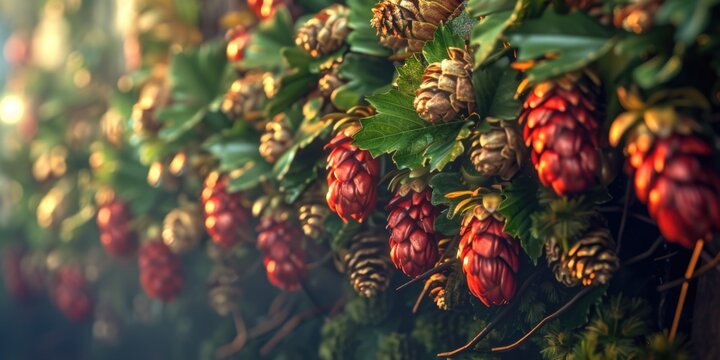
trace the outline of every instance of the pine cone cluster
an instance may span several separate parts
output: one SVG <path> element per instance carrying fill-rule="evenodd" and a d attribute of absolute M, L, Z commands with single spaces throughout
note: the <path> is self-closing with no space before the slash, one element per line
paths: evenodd
<path fill-rule="evenodd" d="M 543 185 L 550 187 L 560 196 L 581 193 L 597 183 L 600 168 L 599 149 L 600 123 L 599 110 L 599 83 L 589 71 L 585 74 L 579 73 L 568 73 L 554 80 L 547 80 L 533 86 L 523 104 L 519 120 L 524 129 L 523 135 L 526 146 L 531 147 L 531 159 Z"/>
<path fill-rule="evenodd" d="M 295 291 L 299 290 L 307 269 L 302 241 L 302 233 L 300 229 L 288 220 L 287 214 L 264 215 L 257 228 L 258 235 L 257 247 L 263 255 L 263 260 L 269 281 L 275 286 L 285 291 Z"/>
<path fill-rule="evenodd" d="M 238 308 L 241 295 L 241 291 L 239 287 L 240 275 L 238 271 L 231 267 L 220 265 L 216 265 L 212 271 L 209 280 L 209 285 L 210 289 L 208 295 L 209 301 L 212 308 L 221 316 L 225 316 L 231 313 Z"/>
<path fill-rule="evenodd" d="M 636 195 L 642 203 L 647 204 L 650 216 L 655 220 L 666 240 L 691 248 L 698 239 L 708 240 L 720 230 L 720 175 L 714 161 L 714 149 L 710 143 L 695 135 L 684 135 L 675 133 L 669 136 L 657 138 L 654 142 L 644 141 L 636 137 L 630 139 L 626 150 L 630 159 L 630 164 L 634 171 L 634 184 Z"/>
<path fill-rule="evenodd" d="M 250 34 L 245 26 L 239 25 L 229 29 L 226 33 L 225 38 L 227 42 L 226 49 L 226 54 L 228 61 L 235 62 L 243 60 L 245 48 L 250 41 Z"/>
<path fill-rule="evenodd" d="M 330 211 L 324 199 L 324 192 L 321 186 L 315 186 L 304 193 L 298 204 L 298 219 L 304 234 L 310 238 L 315 239 L 319 238 L 325 234 L 325 229 L 324 222 Z"/>
<path fill-rule="evenodd" d="M 514 296 L 516 289 L 516 275 L 518 271 L 520 246 L 518 242 L 503 230 L 505 222 L 504 217 L 491 208 L 483 206 L 478 206 L 464 218 L 461 226 L 458 256 L 462 263 L 462 270 L 466 277 L 468 287 L 473 295 L 487 306 L 507 304 Z"/>
<path fill-rule="evenodd" d="M 114 197 L 98 205 L 96 221 L 100 232 L 100 240 L 105 250 L 109 255 L 121 257 L 130 255 L 135 250 L 137 243 L 136 236 L 130 227 L 131 216 L 129 206 L 125 203 Z"/>
<path fill-rule="evenodd" d="M 329 54 L 340 49 L 344 43 L 350 31 L 348 24 L 349 9 L 337 3 L 323 9 L 300 27 L 297 31 L 295 37 L 295 44 L 314 58 Z"/>
<path fill-rule="evenodd" d="M 387 228 L 390 232 L 389 242 L 390 246 L 390 256 L 394 265 L 409 277 L 415 278 L 433 267 L 438 259 L 438 235 L 434 229 L 434 222 L 440 212 L 431 202 L 432 190 L 426 185 L 420 192 L 410 188 L 403 191 L 403 186 L 395 194 L 387 206 L 388 213 Z"/>
<path fill-rule="evenodd" d="M 340 129 L 325 147 L 331 150 L 326 162 L 328 191 L 326 198 L 329 208 L 336 213 L 346 222 L 351 218 L 362 223 L 374 210 L 377 198 L 377 185 L 380 173 L 380 164 L 368 151 L 360 149 L 352 143 L 352 135 L 360 129 L 358 123 L 353 123 Z M 356 107 L 348 111 L 348 118 L 355 120 L 373 115 L 375 111 L 368 107 Z"/>
<path fill-rule="evenodd" d="M 293 133 L 286 121 L 284 114 L 278 114 L 270 121 L 266 123 L 264 133 L 261 135 L 259 149 L 260 154 L 267 162 L 272 163 L 276 162 L 293 144 Z"/>
<path fill-rule="evenodd" d="M 80 269 L 72 266 L 62 266 L 56 272 L 53 286 L 51 290 L 51 298 L 55 304 L 68 319 L 74 322 L 79 322 L 87 318 L 91 314 L 93 306 L 93 302 L 90 296 L 86 278 Z"/>
<path fill-rule="evenodd" d="M 391 275 L 390 260 L 387 256 L 387 238 L 375 232 L 364 232 L 354 236 L 350 243 L 348 251 L 344 256 L 344 262 L 346 267 L 346 271 L 349 276 L 350 283 L 358 294 L 367 298 L 371 298 L 376 296 L 381 292 L 385 291 L 389 284 Z"/>
<path fill-rule="evenodd" d="M 485 120 L 493 126 L 489 131 L 475 134 L 469 152 L 470 159 L 478 173 L 484 176 L 499 176 L 504 180 L 508 180 L 512 178 L 524 164 L 525 148 L 518 130 L 512 122 L 491 118 Z"/>
<path fill-rule="evenodd" d="M 244 205 L 244 199 L 242 195 L 238 193 L 228 193 L 228 176 L 215 171 L 209 174 L 205 180 L 203 189 L 201 194 L 201 198 L 205 220 L 204 224 L 207 231 L 210 235 L 213 242 L 222 247 L 230 247 L 236 244 L 245 238 L 250 238 L 249 234 L 245 233 L 250 222 L 251 215 L 248 209 Z"/>
<path fill-rule="evenodd" d="M 252 124 L 259 129 L 264 129 L 264 124 L 263 109 L 269 98 L 273 95 L 274 90 L 274 81 L 270 75 L 259 71 L 250 71 L 241 78 L 234 81 L 230 88 L 224 96 L 221 105 L 221 109 L 229 118 L 241 118 L 245 121 Z"/>
<path fill-rule="evenodd" d="M 415 52 L 421 51 L 425 42 L 433 38 L 436 28 L 441 23 L 446 23 L 459 14 L 462 9 L 463 1 L 459 0 L 385 0 L 378 3 L 373 9 L 373 16 L 371 24 L 377 31 L 381 44 L 387 47 L 398 49 L 407 47 L 410 51 Z"/>
<path fill-rule="evenodd" d="M 197 247 L 202 237 L 202 226 L 201 215 L 198 207 L 192 203 L 188 205 L 174 209 L 165 216 L 161 235 L 164 243 L 174 252 L 180 254 L 188 252 Z"/>
<path fill-rule="evenodd" d="M 468 52 L 459 48 L 449 47 L 448 51 L 450 58 L 437 63 L 431 63 L 424 71 L 420 88 L 416 90 L 416 95 L 414 101 L 414 108 L 420 117 L 432 123 L 451 121 L 459 115 L 466 115 L 473 112 L 475 107 L 475 94 L 472 82 L 472 76 L 473 60 Z"/>
<path fill-rule="evenodd" d="M 138 259 L 140 274 L 140 282 L 144 290 L 149 297 L 157 299 L 164 302 L 170 302 L 178 295 L 182 288 L 184 283 L 181 271 L 181 262 L 179 257 L 171 252 L 170 248 L 161 241 L 157 240 L 150 240 L 140 247 Z"/>
<path fill-rule="evenodd" d="M 607 284 L 619 266 L 619 260 L 615 251 L 615 244 L 608 228 L 604 227 L 597 227 L 587 232 L 572 244 L 566 254 L 556 240 L 551 238 L 546 243 L 546 256 L 552 271 L 559 282 L 569 287 L 578 285 L 591 286 Z"/>

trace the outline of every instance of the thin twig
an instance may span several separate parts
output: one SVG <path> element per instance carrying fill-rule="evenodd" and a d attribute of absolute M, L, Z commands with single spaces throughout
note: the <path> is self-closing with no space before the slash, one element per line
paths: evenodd
<path fill-rule="evenodd" d="M 320 308 L 323 306 L 320 302 L 318 298 L 311 292 L 309 287 L 306 282 L 307 281 L 303 281 L 300 283 L 300 287 L 307 297 L 316 308 Z"/>
<path fill-rule="evenodd" d="M 630 179 L 628 179 L 626 187 L 625 196 L 621 219 L 617 237 L 616 249 L 616 253 L 620 254 L 620 249 L 621 249 L 624 232 L 626 226 L 629 209 L 631 193 L 632 183 Z"/>
<path fill-rule="evenodd" d="M 264 334 L 274 329 L 287 318 L 291 311 L 292 305 L 290 305 L 283 307 L 287 301 L 287 293 L 282 293 L 273 300 L 268 310 L 268 318 L 264 321 L 252 328 L 249 332 L 249 338 L 255 338 Z"/>
<path fill-rule="evenodd" d="M 444 270 L 452 266 L 452 262 L 447 262 L 437 266 L 429 270 L 415 278 L 399 286 L 396 290 L 400 290 L 406 287 L 421 281 L 425 280 L 430 277 L 434 274 Z"/>
<path fill-rule="evenodd" d="M 623 266 L 629 266 L 639 262 L 648 258 L 653 255 L 656 250 L 661 246 L 664 240 L 662 236 L 659 236 L 653 243 L 649 249 L 642 253 L 626 261 Z"/>
<path fill-rule="evenodd" d="M 315 261 L 307 264 L 307 269 L 310 270 L 317 268 L 321 266 L 328 261 L 333 258 L 333 253 L 329 250 L 322 258 Z"/>
<path fill-rule="evenodd" d="M 273 349 L 277 345 L 299 325 L 304 320 L 320 314 L 324 309 L 314 308 L 313 309 L 309 309 L 298 314 L 289 319 L 273 336 L 260 350 L 260 354 L 263 356 L 267 356 Z"/>
<path fill-rule="evenodd" d="M 504 307 L 502 311 L 495 316 L 472 340 L 466 344 L 454 350 L 437 354 L 437 357 L 453 357 L 462 353 L 472 348 L 491 332 L 494 328 L 510 311 L 520 300 L 519 300 L 530 285 L 533 280 L 543 272 L 541 271 L 536 271 L 531 276 L 526 279 L 517 292 L 514 299 L 511 303 Z"/>
<path fill-rule="evenodd" d="M 628 211 L 627 216 L 638 220 L 651 225 L 655 226 L 656 224 L 650 217 L 633 212 Z M 615 206 L 609 207 L 597 207 L 596 209 L 601 212 L 622 212 L 623 208 Z"/>
<path fill-rule="evenodd" d="M 709 262 L 713 261 L 714 260 L 714 256 L 710 253 L 706 251 L 706 249 L 705 248 L 701 254 L 701 257 L 704 261 Z M 715 267 L 717 271 L 720 271 L 720 265 L 719 265 Z"/>
<path fill-rule="evenodd" d="M 661 256 L 659 256 L 653 259 L 653 261 L 661 261 L 669 259 L 679 254 L 679 251 L 673 251 L 671 252 Z"/>
<path fill-rule="evenodd" d="M 495 347 L 490 350 L 493 352 L 500 352 L 510 350 L 518 346 L 546 324 L 551 321 L 559 317 L 568 310 L 576 303 L 586 295 L 592 291 L 595 287 L 586 287 L 575 295 L 573 298 L 560 308 L 553 313 L 544 318 L 527 333 L 519 339 L 511 344 L 505 346 Z"/>
<path fill-rule="evenodd" d="M 248 334 L 246 326 L 242 317 L 238 310 L 234 310 L 233 314 L 236 331 L 236 337 L 229 343 L 221 347 L 216 350 L 216 358 L 220 359 L 228 357 L 240 351 L 244 347 L 246 343 L 248 338 Z"/>
<path fill-rule="evenodd" d="M 689 279 L 681 278 L 671 281 L 660 286 L 657 289 L 658 292 L 662 292 L 667 291 L 688 282 L 697 278 L 716 267 L 720 262 L 720 254 L 718 254 L 709 262 L 699 268 L 693 274 Z"/>
<path fill-rule="evenodd" d="M 426 281 L 425 285 L 422 290 L 419 294 L 415 303 L 412 309 L 412 313 L 415 314 L 418 310 L 423 300 L 429 289 L 429 283 L 427 282 Z"/>
<path fill-rule="evenodd" d="M 672 324 L 668 337 L 668 340 L 671 344 L 675 339 L 687 294 L 690 282 L 686 281 L 681 285 L 681 289 Z M 699 239 L 696 243 L 685 274 L 685 279 L 688 280 L 692 277 L 704 244 L 704 239 Z"/>

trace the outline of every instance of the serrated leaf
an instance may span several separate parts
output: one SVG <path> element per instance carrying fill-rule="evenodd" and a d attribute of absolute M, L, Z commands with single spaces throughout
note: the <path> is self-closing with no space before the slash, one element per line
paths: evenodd
<path fill-rule="evenodd" d="M 445 168 L 445 166 L 463 154 L 465 150 L 463 140 L 471 135 L 470 127 L 473 123 L 470 121 L 465 121 L 464 126 L 460 128 L 454 141 L 446 142 L 438 142 L 433 144 L 427 149 L 426 153 L 430 160 L 429 165 L 431 171 L 434 170 L 440 171 Z"/>
<path fill-rule="evenodd" d="M 347 110 L 354 106 L 358 105 L 364 97 L 371 95 L 380 89 L 388 85 L 391 81 L 393 74 L 393 67 L 391 63 L 383 58 L 372 57 L 351 53 L 345 56 L 339 70 L 341 76 L 349 81 L 333 92 L 331 100 L 337 109 L 342 110 Z"/>
<path fill-rule="evenodd" d="M 449 58 L 448 47 L 465 48 L 465 42 L 463 38 L 455 34 L 449 26 L 445 25 L 441 25 L 435 31 L 433 39 L 425 43 L 422 50 L 423 56 L 428 63 L 440 62 L 445 59 Z"/>
<path fill-rule="evenodd" d="M 471 46 L 477 46 L 474 57 L 476 67 L 480 66 L 490 55 L 496 48 L 496 44 L 502 37 L 506 29 L 517 21 L 524 2 L 522 1 L 513 1 L 499 0 L 495 1 L 479 0 L 470 0 L 468 3 L 468 11 L 472 16 L 477 17 L 484 16 L 473 28 L 470 38 L 470 42 Z"/>
<path fill-rule="evenodd" d="M 392 158 L 399 169 L 414 168 L 425 166 L 430 163 L 438 166 L 448 162 L 440 159 L 449 155 L 440 150 L 457 142 L 458 136 L 467 125 L 465 121 L 455 121 L 446 123 L 430 124 L 419 117 L 413 108 L 413 96 L 401 93 L 395 90 L 385 93 L 372 96 L 368 100 L 378 113 L 374 116 L 361 120 L 362 128 L 354 137 L 354 143 L 361 148 L 370 151 L 374 158 L 382 154 L 392 154 Z"/>
<path fill-rule="evenodd" d="M 258 134 L 243 123 L 238 123 L 239 125 L 232 129 L 227 130 L 207 140 L 203 147 L 215 156 L 220 162 L 219 169 L 230 174 L 229 190 L 232 192 L 246 190 L 255 186 L 261 181 L 265 180 L 271 172 L 272 166 L 265 161 L 259 153 Z"/>
<path fill-rule="evenodd" d="M 422 77 L 425 67 L 417 56 L 413 56 L 407 59 L 403 65 L 397 68 L 398 75 L 396 81 L 396 87 L 399 92 L 415 96 L 416 91 L 422 82 Z"/>
<path fill-rule="evenodd" d="M 292 18 L 288 10 L 283 7 L 277 10 L 273 18 L 264 21 L 259 24 L 252 33 L 250 41 L 245 50 L 245 57 L 240 63 L 241 67 L 246 68 L 272 70 L 283 66 L 283 58 L 278 55 L 284 47 L 294 47 L 293 37 L 294 31 Z"/>
<path fill-rule="evenodd" d="M 473 72 L 473 80 L 476 98 L 477 112 L 480 118 L 491 117 L 506 120 L 516 120 L 520 106 L 520 102 L 515 97 L 515 93 L 519 83 L 518 78 L 518 72 L 512 69 L 503 62 L 499 62 L 484 69 L 478 69 Z"/>
<path fill-rule="evenodd" d="M 564 16 L 548 9 L 540 18 L 528 21 L 508 31 L 506 36 L 514 47 L 518 48 L 518 60 L 523 61 L 537 59 L 551 54 L 552 59 L 541 61 L 526 72 L 530 82 L 537 82 L 572 71 L 580 69 L 602 56 L 611 49 L 616 40 L 611 30 L 599 24 L 597 20 L 582 12 L 573 12 Z"/>
<path fill-rule="evenodd" d="M 352 52 L 374 56 L 383 57 L 390 55 L 390 50 L 380 44 L 376 31 L 370 24 L 373 14 L 371 10 L 377 2 L 376 0 L 348 0 L 346 5 L 350 8 L 350 13 L 348 19 L 348 25 L 352 30 L 347 39 Z"/>
<path fill-rule="evenodd" d="M 502 189 L 503 200 L 498 209 L 499 212 L 506 217 L 505 231 L 519 239 L 522 247 L 534 264 L 537 264 L 537 260 L 541 255 L 545 240 L 533 237 L 531 233 L 532 224 L 531 215 L 540 209 L 540 205 L 538 201 L 538 193 L 539 185 L 537 181 L 533 176 L 527 175 L 523 175 L 518 177 L 508 186 Z"/>

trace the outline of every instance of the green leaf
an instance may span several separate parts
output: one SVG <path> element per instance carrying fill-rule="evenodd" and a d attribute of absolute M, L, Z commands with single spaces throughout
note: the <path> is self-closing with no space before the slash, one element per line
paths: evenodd
<path fill-rule="evenodd" d="M 284 47 L 294 47 L 294 43 L 293 39 L 294 31 L 292 17 L 285 7 L 278 9 L 273 18 L 263 21 L 256 27 L 252 33 L 250 41 L 245 50 L 245 57 L 240 63 L 240 67 L 247 68 L 271 70 L 284 66 L 283 58 L 278 55 Z"/>
<path fill-rule="evenodd" d="M 372 9 L 377 2 L 376 0 L 348 0 L 346 5 L 350 8 L 350 13 L 348 19 L 348 25 L 352 30 L 348 37 L 347 41 L 350 45 L 350 48 L 352 52 L 374 56 L 383 57 L 390 55 L 390 50 L 380 44 L 376 31 L 370 24 L 373 14 Z"/>
<path fill-rule="evenodd" d="M 293 166 L 283 178 L 279 182 L 279 190 L 285 194 L 285 201 L 290 204 L 294 203 L 306 188 L 311 184 L 318 179 L 318 170 L 325 162 L 321 160 L 314 163 L 309 159 L 305 158 L 306 161 L 296 162 L 297 166 Z"/>
<path fill-rule="evenodd" d="M 680 71 L 682 67 L 682 59 L 681 54 L 676 54 L 669 56 L 661 54 L 652 58 L 644 63 L 636 67 L 633 71 L 633 77 L 639 86 L 646 89 L 649 89 L 668 81 L 675 77 Z"/>
<path fill-rule="evenodd" d="M 470 41 L 470 46 L 477 46 L 474 57 L 476 67 L 480 66 L 490 55 L 496 48 L 497 42 L 503 37 L 504 31 L 518 20 L 524 1 L 492 0 L 469 0 L 467 11 L 474 17 L 483 17 L 474 27 L 471 34 Z"/>
<path fill-rule="evenodd" d="M 444 209 L 441 213 L 436 219 L 434 225 L 435 231 L 439 232 L 447 236 L 453 236 L 459 234 L 461 222 L 459 217 L 450 218 L 449 209 Z"/>
<path fill-rule="evenodd" d="M 456 172 L 444 172 L 434 175 L 429 182 L 429 186 L 433 189 L 431 201 L 433 205 L 444 205 L 449 207 L 448 212 L 443 212 L 448 219 L 452 218 L 457 205 L 463 198 L 446 198 L 445 195 L 451 192 L 468 190 L 468 186 L 463 183 L 461 174 Z"/>
<path fill-rule="evenodd" d="M 331 237 L 330 244 L 333 251 L 337 251 L 346 248 L 349 240 L 357 233 L 360 228 L 360 224 L 352 220 L 346 223 L 342 221 L 336 213 L 332 212 L 326 216 L 324 224 L 328 234 L 332 234 Z"/>
<path fill-rule="evenodd" d="M 356 145 L 371 152 L 374 157 L 384 154 L 392 154 L 392 158 L 399 169 L 414 168 L 425 166 L 429 163 L 433 165 L 432 170 L 442 170 L 439 166 L 443 166 L 454 159 L 457 154 L 450 147 L 458 141 L 467 125 L 466 121 L 457 121 L 445 123 L 431 124 L 425 121 L 418 116 L 413 107 L 413 96 L 401 93 L 395 90 L 373 96 L 367 99 L 378 113 L 374 116 L 361 120 L 362 128 L 354 137 Z"/>
<path fill-rule="evenodd" d="M 515 93 L 519 83 L 518 78 L 518 72 L 510 68 L 507 61 L 499 61 L 484 69 L 478 69 L 473 72 L 473 80 L 476 98 L 477 112 L 481 119 L 488 117 L 492 117 L 505 120 L 516 120 L 520 106 L 520 102 L 515 97 Z"/>
<path fill-rule="evenodd" d="M 420 86 L 422 82 L 422 77 L 425 67 L 419 58 L 416 55 L 406 60 L 404 64 L 397 68 L 398 75 L 396 81 L 397 90 L 402 93 L 414 96 L 416 91 Z"/>
<path fill-rule="evenodd" d="M 287 109 L 303 95 L 307 93 L 317 83 L 319 76 L 311 73 L 306 69 L 294 69 L 296 70 L 282 77 L 280 81 L 280 85 L 277 93 L 268 103 L 265 110 L 266 116 L 270 118 Z"/>
<path fill-rule="evenodd" d="M 531 231 L 532 224 L 531 215 L 540 209 L 540 205 L 538 201 L 538 193 L 539 185 L 535 177 L 528 175 L 520 175 L 510 185 L 502 189 L 502 194 L 504 198 L 498 209 L 499 212 L 506 217 L 505 230 L 512 235 L 519 239 L 522 247 L 534 264 L 537 264 L 537 260 L 541 255 L 545 239 L 538 239 L 532 236 Z"/>
<path fill-rule="evenodd" d="M 457 133 L 454 141 L 440 142 L 436 142 L 429 146 L 426 152 L 426 154 L 430 160 L 429 165 L 431 169 L 442 170 L 448 164 L 464 153 L 465 148 L 462 140 L 463 140 L 470 136 L 471 133 L 470 126 L 474 123 L 470 121 L 465 121 Z"/>
<path fill-rule="evenodd" d="M 612 30 L 602 26 L 593 18 L 583 12 L 574 12 L 566 15 L 562 15 L 548 9 L 541 18 L 528 21 L 508 31 L 507 36 L 513 46 L 519 49 L 518 60 L 523 61 L 536 59 L 552 54 L 552 59 L 542 61 L 527 71 L 529 81 L 536 82 L 583 68 L 610 50 L 617 39 L 613 35 Z"/>
<path fill-rule="evenodd" d="M 694 43 L 699 35 L 704 31 L 711 20 L 713 15 L 712 8 L 720 3 L 720 0 L 665 0 L 655 16 L 655 21 L 657 25 L 667 24 L 671 24 L 676 27 L 675 40 L 686 45 L 690 45 Z"/>
<path fill-rule="evenodd" d="M 463 38 L 455 34 L 449 26 L 441 25 L 435 31 L 433 39 L 429 41 L 427 41 L 423 47 L 422 52 L 425 59 L 428 63 L 433 63 L 442 61 L 444 59 L 448 59 L 449 55 L 447 50 L 449 47 L 464 48 L 465 46 L 465 42 Z"/>
<path fill-rule="evenodd" d="M 607 291 L 609 285 L 603 285 L 601 286 L 597 286 L 571 307 L 567 312 L 560 316 L 560 323 L 563 329 L 570 330 L 576 329 L 588 323 L 589 315 L 591 308 L 596 304 L 600 302 L 603 296 Z"/>
<path fill-rule="evenodd" d="M 391 63 L 383 58 L 371 57 L 353 53 L 349 53 L 344 58 L 339 70 L 340 75 L 344 78 L 350 81 L 337 89 L 332 95 L 332 99 L 333 105 L 340 110 L 347 110 L 359 104 L 363 98 L 374 93 L 379 89 L 383 88 L 391 82 L 393 74 L 393 68 Z"/>
<path fill-rule="evenodd" d="M 219 160 L 220 163 L 219 170 L 230 173 L 230 182 L 229 187 L 231 192 L 245 190 L 254 187 L 261 181 L 265 180 L 272 170 L 272 166 L 265 161 L 259 153 L 258 149 L 259 145 L 258 140 L 259 136 L 256 132 L 244 123 L 239 123 L 235 128 L 224 131 L 213 137 L 207 140 L 203 146 Z"/>

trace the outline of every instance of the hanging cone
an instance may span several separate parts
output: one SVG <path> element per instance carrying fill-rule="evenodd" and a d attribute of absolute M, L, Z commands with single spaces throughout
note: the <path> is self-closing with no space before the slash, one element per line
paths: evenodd
<path fill-rule="evenodd" d="M 419 116 L 427 121 L 434 123 L 442 121 L 447 122 L 456 118 L 459 114 L 466 115 L 473 112 L 475 107 L 475 94 L 472 82 L 472 72 L 473 62 L 469 53 L 462 49 L 450 47 L 448 51 L 451 59 L 445 59 L 438 63 L 431 63 L 424 71 L 420 87 L 416 92 L 414 107 Z"/>
<path fill-rule="evenodd" d="M 333 53 L 341 48 L 350 32 L 347 22 L 348 22 L 349 9 L 342 5 L 334 4 L 317 13 L 316 15 L 302 25 L 297 31 L 295 37 L 295 44 L 300 48 L 310 55 L 315 58 Z"/>
<path fill-rule="evenodd" d="M 509 180 L 515 175 L 524 164 L 525 160 L 525 148 L 518 130 L 513 122 L 490 118 L 485 119 L 492 126 L 489 131 L 481 133 L 476 133 L 473 138 L 469 153 L 470 159 L 476 170 L 483 176 L 498 176 L 505 180 Z"/>
<path fill-rule="evenodd" d="M 381 292 L 385 291 L 389 284 L 391 275 L 390 268 L 390 260 L 387 256 L 388 252 L 387 247 L 387 238 L 376 233 L 372 232 L 365 232 L 357 235 L 350 241 L 350 247 L 344 257 L 347 272 L 351 284 L 357 293 L 367 298 L 371 298 L 376 296 Z"/>

